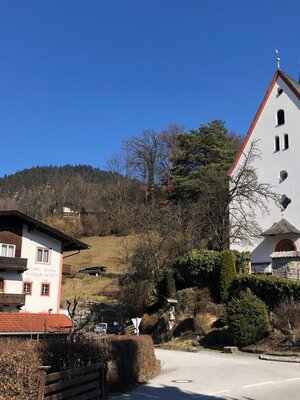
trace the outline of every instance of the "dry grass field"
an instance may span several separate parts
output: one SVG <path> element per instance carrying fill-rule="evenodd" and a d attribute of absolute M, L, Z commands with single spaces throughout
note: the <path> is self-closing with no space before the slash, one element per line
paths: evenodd
<path fill-rule="evenodd" d="M 118 282 L 118 277 L 128 271 L 129 258 L 136 239 L 132 236 L 122 237 L 110 236 L 108 237 L 89 237 L 81 238 L 81 240 L 91 246 L 90 249 L 81 251 L 79 254 L 71 255 L 75 252 L 68 252 L 64 254 L 64 264 L 71 265 L 71 275 L 63 277 L 62 296 L 62 300 L 72 300 L 75 296 L 80 298 L 80 300 L 86 300 L 101 301 L 107 303 L 117 303 L 119 291 Z M 96 276 L 91 276 L 77 271 L 90 266 L 103 266 L 107 267 L 106 273 Z"/>

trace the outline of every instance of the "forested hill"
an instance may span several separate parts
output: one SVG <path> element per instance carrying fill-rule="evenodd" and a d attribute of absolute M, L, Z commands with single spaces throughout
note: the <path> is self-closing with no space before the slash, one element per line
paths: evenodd
<path fill-rule="evenodd" d="M 86 165 L 79 165 L 75 166 L 68 165 L 61 167 L 54 166 L 46 167 L 37 167 L 20 171 L 14 174 L 0 179 L 0 210 L 11 209 L 17 209 L 35 218 L 39 219 L 75 236 L 101 234 L 119 233 L 124 231 L 124 219 L 127 227 L 128 207 L 141 201 L 139 194 L 141 190 L 139 183 L 114 172 L 105 171 Z M 63 207 L 68 207 L 75 212 L 73 218 L 66 218 L 63 212 Z M 80 219 L 75 216 L 80 214 Z"/>
<path fill-rule="evenodd" d="M 94 168 L 88 165 L 77 165 L 75 166 L 69 165 L 63 166 L 40 166 L 28 169 L 25 169 L 14 174 L 0 178 L 0 193 L 3 195 L 10 195 L 23 190 L 46 185 L 51 185 L 55 186 L 57 183 L 68 182 L 75 176 L 81 176 L 84 181 L 88 183 L 107 184 L 116 179 L 116 174 L 111 172 L 101 170 L 98 168 Z"/>

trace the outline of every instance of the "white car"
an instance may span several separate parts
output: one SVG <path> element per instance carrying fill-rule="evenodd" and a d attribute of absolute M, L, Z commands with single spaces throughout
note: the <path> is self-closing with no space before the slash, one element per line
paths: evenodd
<path fill-rule="evenodd" d="M 98 334 L 107 334 L 107 323 L 101 323 L 97 324 L 94 328 L 94 332 Z"/>

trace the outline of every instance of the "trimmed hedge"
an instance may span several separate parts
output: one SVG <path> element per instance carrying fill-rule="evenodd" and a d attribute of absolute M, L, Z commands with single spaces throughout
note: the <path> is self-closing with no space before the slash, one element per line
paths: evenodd
<path fill-rule="evenodd" d="M 245 291 L 247 288 L 267 305 L 269 309 L 273 309 L 279 305 L 283 301 L 289 300 L 291 299 L 298 302 L 300 301 L 300 283 L 298 282 L 278 277 L 266 275 L 238 275 L 233 281 L 231 285 L 229 294 L 230 298 L 239 296 L 241 292 Z"/>
<path fill-rule="evenodd" d="M 228 304 L 226 310 L 226 316 L 229 334 L 233 341 L 233 344 L 239 346 L 245 346 L 256 342 L 264 338 L 268 334 L 269 322 L 267 308 L 263 301 L 256 296 L 248 289 L 241 293 L 239 298 L 233 298 Z"/>
<path fill-rule="evenodd" d="M 106 341 L 108 345 L 108 352 L 110 356 L 110 360 L 108 364 L 108 378 L 109 392 L 116 392 L 137 382 L 144 382 L 154 377 L 158 371 L 160 364 L 155 355 L 152 337 L 148 335 L 142 335 L 140 336 L 118 336 L 112 337 L 108 336 Z"/>
<path fill-rule="evenodd" d="M 174 267 L 178 284 L 181 289 L 198 286 L 200 288 L 209 287 L 214 297 L 218 299 L 220 295 L 220 290 L 219 285 L 220 281 L 221 257 L 221 252 L 209 250 L 192 250 L 184 256 L 180 258 Z M 242 252 L 228 250 L 226 251 L 234 256 L 237 271 L 246 271 L 249 264 L 250 254 L 249 252 Z"/>
<path fill-rule="evenodd" d="M 159 363 L 155 356 L 153 343 L 151 337 L 146 335 L 138 336 L 107 336 L 100 340 L 80 340 L 74 343 L 62 340 L 40 341 L 13 339 L 0 339 L 0 400 L 36 400 L 38 389 L 38 365 L 51 365 L 51 372 L 90 364 L 100 359 L 108 362 L 108 385 L 110 392 L 117 392 L 137 382 L 142 382 L 153 377 L 159 369 Z"/>
<path fill-rule="evenodd" d="M 14 400 L 36 400 L 37 396 L 39 383 L 38 378 L 38 372 L 37 367 L 42 365 L 41 355 L 37 349 L 37 342 L 21 340 L 0 339 L 0 400 L 5 400 L 9 399 Z"/>

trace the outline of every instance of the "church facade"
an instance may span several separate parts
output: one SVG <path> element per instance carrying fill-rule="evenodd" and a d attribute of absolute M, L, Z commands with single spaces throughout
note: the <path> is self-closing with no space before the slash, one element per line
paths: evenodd
<path fill-rule="evenodd" d="M 251 244 L 246 245 L 240 244 L 232 244 L 231 248 L 241 251 L 251 251 L 252 255 L 251 268 L 254 273 L 268 273 L 300 279 L 300 156 L 299 152 L 300 146 L 300 84 L 281 70 L 277 70 L 253 121 L 235 162 L 228 175 L 234 177 L 242 164 L 245 156 L 254 142 L 258 148 L 260 156 L 253 159 L 252 166 L 255 170 L 259 182 L 271 185 L 272 190 L 278 194 L 278 201 L 268 201 L 268 213 L 262 213 L 259 207 L 254 208 L 255 219 L 260 227 L 260 236 Z"/>

